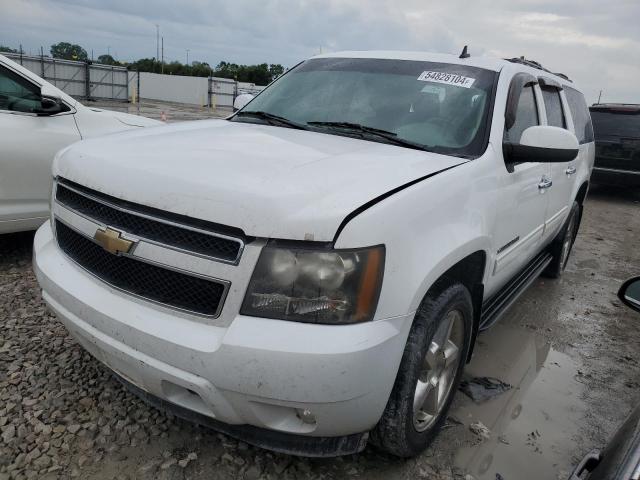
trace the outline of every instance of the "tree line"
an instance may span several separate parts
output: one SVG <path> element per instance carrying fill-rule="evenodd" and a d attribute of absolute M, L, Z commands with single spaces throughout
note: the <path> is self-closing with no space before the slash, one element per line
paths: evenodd
<path fill-rule="evenodd" d="M 254 65 L 242 65 L 222 61 L 212 68 L 207 62 L 194 61 L 187 64 L 176 61 L 162 63 L 154 58 L 144 58 L 131 62 L 120 62 L 109 54 L 104 54 L 97 57 L 96 63 L 126 67 L 131 70 L 168 74 L 206 77 L 211 76 L 233 79 L 237 81 L 253 83 L 257 85 L 266 85 L 284 73 L 285 69 L 282 65 L 265 63 Z M 69 60 L 84 61 L 90 61 L 87 51 L 79 45 L 66 42 L 60 42 L 50 46 L 50 57 Z M 0 52 L 19 53 L 16 49 L 0 45 Z"/>

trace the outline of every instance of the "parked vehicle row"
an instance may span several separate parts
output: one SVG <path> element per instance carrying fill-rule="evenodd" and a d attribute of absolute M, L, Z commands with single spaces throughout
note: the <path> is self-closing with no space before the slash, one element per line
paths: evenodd
<path fill-rule="evenodd" d="M 311 58 L 285 74 L 230 118 L 133 131 L 81 141 L 56 154 L 50 220 L 39 229 L 34 242 L 34 266 L 45 300 L 74 337 L 93 355 L 112 369 L 127 386 L 149 401 L 254 444 L 294 454 L 325 456 L 359 452 L 369 441 L 397 456 L 415 456 L 429 444 L 443 423 L 479 330 L 492 325 L 540 273 L 561 276 L 578 230 L 594 159 L 593 131 L 585 97 L 569 79 L 528 61 L 398 52 L 345 52 Z"/>

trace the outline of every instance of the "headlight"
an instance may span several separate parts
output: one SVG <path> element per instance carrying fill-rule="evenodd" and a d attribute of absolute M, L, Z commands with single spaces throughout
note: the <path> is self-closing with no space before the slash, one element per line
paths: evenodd
<path fill-rule="evenodd" d="M 322 324 L 348 324 L 371 320 L 375 312 L 383 276 L 385 251 L 383 246 L 353 250 L 326 250 L 291 247 L 285 247 L 269 244 L 262 251 L 247 290 L 240 313 L 246 315 Z"/>

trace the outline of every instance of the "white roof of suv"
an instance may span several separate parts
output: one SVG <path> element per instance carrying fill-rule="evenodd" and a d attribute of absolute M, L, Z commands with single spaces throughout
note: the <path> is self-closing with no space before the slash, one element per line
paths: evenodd
<path fill-rule="evenodd" d="M 537 77 L 540 76 L 551 78 L 562 84 L 572 83 L 570 81 L 555 74 L 523 64 L 515 63 L 508 60 L 495 57 L 485 56 L 472 56 L 462 59 L 459 55 L 424 52 L 412 51 L 340 51 L 315 56 L 312 58 L 364 58 L 387 59 L 402 60 L 425 61 L 465 65 L 476 67 L 498 72 L 505 67 L 512 68 L 517 68 L 518 71 L 525 71 Z"/>
<path fill-rule="evenodd" d="M 332 53 L 318 55 L 312 58 L 330 58 L 334 57 L 343 58 L 365 58 L 388 59 L 403 60 L 426 61 L 468 65 L 495 71 L 499 71 L 504 65 L 506 61 L 492 57 L 478 56 L 472 56 L 464 59 L 460 59 L 458 55 L 423 52 L 397 51 L 341 51 Z"/>

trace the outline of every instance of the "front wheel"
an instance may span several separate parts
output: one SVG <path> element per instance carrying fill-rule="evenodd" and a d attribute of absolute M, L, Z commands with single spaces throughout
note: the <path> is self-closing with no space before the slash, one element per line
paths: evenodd
<path fill-rule="evenodd" d="M 454 284 L 435 296 L 426 297 L 416 315 L 407 342 L 395 383 L 381 420 L 371 433 L 371 443 L 391 454 L 402 457 L 411 457 L 423 451 L 431 442 L 444 422 L 458 385 L 469 352 L 473 322 L 473 304 L 468 290 L 462 284 Z"/>

